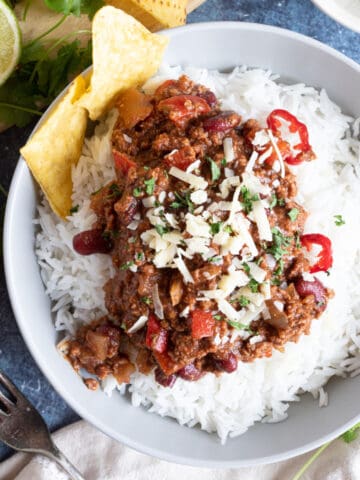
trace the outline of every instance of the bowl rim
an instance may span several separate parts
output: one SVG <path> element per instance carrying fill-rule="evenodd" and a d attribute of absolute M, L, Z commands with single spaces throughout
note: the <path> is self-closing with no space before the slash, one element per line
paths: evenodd
<path fill-rule="evenodd" d="M 348 11 L 344 8 L 335 0 L 311 0 L 316 7 L 331 18 L 340 24 L 356 32 L 360 32 L 360 17 Z"/>
<path fill-rule="evenodd" d="M 21 154 L 12 179 L 6 206 L 3 237 L 4 266 L 7 289 L 16 321 L 23 339 L 33 358 L 43 374 L 51 384 L 56 391 L 79 416 L 90 423 L 108 436 L 139 452 L 168 461 L 196 467 L 219 468 L 233 468 L 254 466 L 281 461 L 306 453 L 336 438 L 347 430 L 360 420 L 360 412 L 347 422 L 329 433 L 321 436 L 299 447 L 251 460 L 206 460 L 190 458 L 185 455 L 167 452 L 142 443 L 138 440 L 129 439 L 126 435 L 114 430 L 107 424 L 87 410 L 85 405 L 63 391 L 63 387 L 56 374 L 39 354 L 28 333 L 29 325 L 20 313 L 16 298 L 16 289 L 15 276 L 10 263 L 11 251 L 11 213 L 17 192 L 17 186 L 23 175 L 29 170 Z M 360 65 L 335 49 L 305 35 L 278 27 L 248 22 L 207 22 L 190 24 L 180 27 L 159 32 L 161 34 L 170 35 L 170 38 L 188 31 L 200 31 L 225 28 L 226 29 L 248 29 L 253 31 L 274 33 L 285 38 L 293 38 L 324 51 L 353 68 L 360 74 Z M 30 138 L 47 118 L 54 107 L 61 99 L 68 89 L 69 84 L 49 106 L 35 126 L 29 137 Z"/>

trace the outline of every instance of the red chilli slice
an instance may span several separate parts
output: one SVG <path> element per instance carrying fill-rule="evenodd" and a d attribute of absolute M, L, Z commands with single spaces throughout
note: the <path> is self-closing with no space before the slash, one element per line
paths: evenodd
<path fill-rule="evenodd" d="M 333 263 L 332 248 L 331 240 L 324 235 L 317 233 L 315 234 L 306 234 L 300 237 L 300 240 L 303 247 L 310 251 L 312 246 L 315 244 L 321 246 L 322 249 L 318 255 L 318 260 L 315 264 L 311 266 L 310 273 L 315 273 L 321 271 L 326 271 L 331 268 Z"/>

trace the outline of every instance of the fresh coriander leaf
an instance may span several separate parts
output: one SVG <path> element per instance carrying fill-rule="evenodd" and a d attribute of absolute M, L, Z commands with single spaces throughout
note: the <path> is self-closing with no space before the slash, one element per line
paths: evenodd
<path fill-rule="evenodd" d="M 273 277 L 271 280 L 271 284 L 276 286 L 280 286 L 281 282 L 281 280 L 277 277 Z"/>
<path fill-rule="evenodd" d="M 125 263 L 120 266 L 120 270 L 127 270 L 132 266 L 134 265 L 134 261 L 129 261 Z"/>
<path fill-rule="evenodd" d="M 277 202 L 279 206 L 284 206 L 285 204 L 285 199 L 281 198 L 278 198 Z"/>
<path fill-rule="evenodd" d="M 292 222 L 296 221 L 297 218 L 299 214 L 299 210 L 296 208 L 292 208 L 287 214 L 290 219 Z"/>
<path fill-rule="evenodd" d="M 355 425 L 343 434 L 342 434 L 341 438 L 347 443 L 350 443 L 355 440 L 358 436 L 360 428 L 360 423 L 358 423 Z"/>
<path fill-rule="evenodd" d="M 254 333 L 251 329 L 249 325 L 246 325 L 239 322 L 233 321 L 229 319 L 226 319 L 227 323 L 237 330 L 243 330 L 250 333 Z"/>
<path fill-rule="evenodd" d="M 194 205 L 191 200 L 190 197 L 190 192 L 182 192 L 182 194 L 178 193 L 179 192 L 174 192 L 175 197 L 176 199 L 177 200 L 170 205 L 174 208 L 188 208 L 189 212 L 193 213 L 194 209 Z"/>
<path fill-rule="evenodd" d="M 213 314 L 213 318 L 218 321 L 221 321 L 222 319 L 222 315 L 218 314 L 214 315 Z"/>
<path fill-rule="evenodd" d="M 226 158 L 223 158 L 221 161 L 221 166 L 226 166 L 227 163 Z"/>
<path fill-rule="evenodd" d="M 341 226 L 345 224 L 346 223 L 343 218 L 342 215 L 334 215 L 335 223 L 336 226 Z"/>
<path fill-rule="evenodd" d="M 278 260 L 287 253 L 287 249 L 291 242 L 291 237 L 287 237 L 276 227 L 271 229 L 273 237 L 272 245 L 267 249 L 267 253 L 272 254 L 276 260 Z"/>
<path fill-rule="evenodd" d="M 155 185 L 155 178 L 150 178 L 152 179 L 146 180 L 145 179 L 144 183 L 146 187 L 145 190 L 147 195 L 152 195 L 154 191 Z"/>
<path fill-rule="evenodd" d="M 221 257 L 217 256 L 215 256 L 210 258 L 207 260 L 211 263 L 216 263 L 221 261 Z"/>
<path fill-rule="evenodd" d="M 142 189 L 138 187 L 137 187 L 133 189 L 133 195 L 134 197 L 138 197 L 142 195 Z"/>
<path fill-rule="evenodd" d="M 257 293 L 259 290 L 259 284 L 256 280 L 252 278 L 248 284 L 250 289 L 252 293 Z"/>
<path fill-rule="evenodd" d="M 70 215 L 72 215 L 74 213 L 78 212 L 79 208 L 79 205 L 75 205 L 77 206 L 73 206 L 70 210 Z"/>
<path fill-rule="evenodd" d="M 206 159 L 210 164 L 211 175 L 212 181 L 215 181 L 219 179 L 221 174 L 220 169 L 217 165 L 215 161 L 211 158 L 210 157 L 206 157 Z"/>
<path fill-rule="evenodd" d="M 260 198 L 258 194 L 251 194 L 248 188 L 244 185 L 241 187 L 242 205 L 246 214 L 250 213 L 252 211 L 253 205 L 252 205 L 254 201 L 256 201 L 260 200 Z"/>
<path fill-rule="evenodd" d="M 145 258 L 145 256 L 143 252 L 138 252 L 136 255 L 136 259 L 139 261 L 143 261 Z"/>
<path fill-rule="evenodd" d="M 283 272 L 284 266 L 284 262 L 282 258 L 281 257 L 278 261 L 277 266 L 273 273 L 275 277 L 276 277 L 280 276 Z"/>
<path fill-rule="evenodd" d="M 110 185 L 109 188 L 109 193 L 107 196 L 108 199 L 115 199 L 121 196 L 121 191 L 119 187 L 115 182 L 114 184 Z"/>
<path fill-rule="evenodd" d="M 173 201 L 170 205 L 170 207 L 176 209 L 181 207 L 183 205 L 179 202 L 174 201 L 174 203 Z"/>
<path fill-rule="evenodd" d="M 25 44 L 23 47 L 20 58 L 19 63 L 21 65 L 32 62 L 36 62 L 38 61 L 46 55 L 46 49 L 42 43 L 38 41 L 34 43 L 32 42 L 27 45 Z"/>
<path fill-rule="evenodd" d="M 222 223 L 222 222 L 211 223 L 210 226 L 211 234 L 214 235 L 220 232 L 221 227 Z"/>
<path fill-rule="evenodd" d="M 242 294 L 239 299 L 238 300 L 238 301 L 240 305 L 240 306 L 245 307 L 250 304 L 250 300 L 244 296 Z"/>
<path fill-rule="evenodd" d="M 250 274 L 250 268 L 249 266 L 245 261 L 242 265 L 242 266 L 244 270 L 247 274 Z"/>
<path fill-rule="evenodd" d="M 233 233 L 232 227 L 230 225 L 226 225 L 224 228 L 224 231 L 230 234 Z"/>
<path fill-rule="evenodd" d="M 160 236 L 162 236 L 170 231 L 169 228 L 163 226 L 163 225 L 157 224 L 159 225 L 155 225 L 155 228 L 157 232 Z"/>
<path fill-rule="evenodd" d="M 295 244 L 296 248 L 299 249 L 302 247 L 300 239 L 300 236 L 298 232 L 296 232 L 294 236 Z"/>
<path fill-rule="evenodd" d="M 140 300 L 147 305 L 150 305 L 152 303 L 152 299 L 151 298 L 147 296 L 142 296 Z"/>
<path fill-rule="evenodd" d="M 277 198 L 276 194 L 273 193 L 271 196 L 271 200 L 269 205 L 270 209 L 273 209 L 277 204 Z"/>
<path fill-rule="evenodd" d="M 63 13 L 64 15 L 68 15 L 72 14 L 76 16 L 80 16 L 80 14 L 87 14 L 89 17 L 91 19 L 99 8 L 100 8 L 105 4 L 100 0 L 45 0 L 45 4 L 51 9 L 59 13 Z"/>

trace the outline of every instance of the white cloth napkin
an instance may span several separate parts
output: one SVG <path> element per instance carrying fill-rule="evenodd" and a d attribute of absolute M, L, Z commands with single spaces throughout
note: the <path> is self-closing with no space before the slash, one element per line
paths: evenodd
<path fill-rule="evenodd" d="M 297 470 L 304 464 L 311 454 L 307 454 L 285 462 L 264 466 L 237 469 L 215 470 L 191 467 L 169 463 L 139 453 L 111 439 L 84 421 L 80 421 L 55 433 L 53 437 L 57 445 L 83 474 L 86 480 L 290 480 Z M 341 440 L 334 441 L 316 461 L 301 480 L 360 480 L 360 438 L 350 444 L 346 444 Z M 0 464 L 0 480 L 68 480 L 67 476 L 53 463 L 39 456 L 33 456 L 22 454 L 16 454 L 8 460 Z"/>

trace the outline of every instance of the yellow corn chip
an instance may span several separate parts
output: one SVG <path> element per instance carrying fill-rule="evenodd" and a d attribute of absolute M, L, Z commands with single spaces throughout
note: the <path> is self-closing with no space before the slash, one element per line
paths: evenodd
<path fill-rule="evenodd" d="M 40 185 L 54 212 L 64 218 L 68 215 L 71 208 L 72 181 L 71 176 L 71 166 L 80 158 L 87 122 L 87 111 L 76 103 L 83 94 L 86 88 L 86 82 L 83 77 L 78 76 L 71 85 L 69 90 L 50 116 L 20 151 L 35 178 Z"/>
<path fill-rule="evenodd" d="M 184 24 L 186 19 L 186 12 L 187 0 L 105 0 L 105 3 L 121 9 L 138 20 L 147 28 L 151 31 L 157 31 L 161 29 L 175 27 Z"/>
<path fill-rule="evenodd" d="M 147 29 L 136 20 L 122 11 L 111 6 L 107 6 L 100 9 L 95 16 L 93 22 L 93 71 L 89 89 L 79 100 L 79 105 L 87 109 L 92 120 L 96 120 L 113 105 L 118 95 L 127 89 L 143 83 L 156 72 L 160 65 L 164 51 L 168 43 L 168 39 L 166 37 L 150 33 Z"/>

